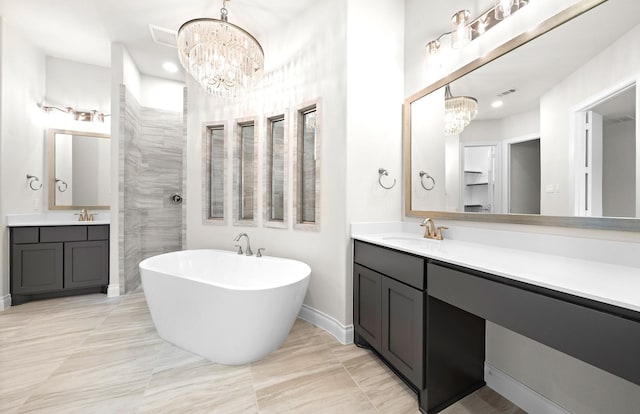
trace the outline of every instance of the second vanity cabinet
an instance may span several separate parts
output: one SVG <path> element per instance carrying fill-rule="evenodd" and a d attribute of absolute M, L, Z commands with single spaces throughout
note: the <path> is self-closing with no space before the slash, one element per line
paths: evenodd
<path fill-rule="evenodd" d="M 109 264 L 109 225 L 74 225 L 72 226 L 49 226 L 13 227 L 10 232 L 11 260 L 11 291 L 13 304 L 19 304 L 33 299 L 104 290 L 108 284 Z"/>
<path fill-rule="evenodd" d="M 401 374 L 418 390 L 424 388 L 424 380 L 426 289 L 425 261 L 423 258 L 362 242 L 356 241 L 354 247 L 354 310 L 355 342 L 359 345 L 369 346 L 377 351 L 396 370 Z"/>

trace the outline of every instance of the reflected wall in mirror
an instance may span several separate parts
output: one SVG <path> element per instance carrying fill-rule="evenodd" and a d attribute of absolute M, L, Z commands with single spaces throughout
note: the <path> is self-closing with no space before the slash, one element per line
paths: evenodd
<path fill-rule="evenodd" d="M 51 129 L 47 131 L 49 139 L 49 209 L 56 210 L 87 208 L 96 209 L 108 209 L 110 204 L 111 186 L 111 144 L 110 135 L 86 132 Z"/>
<path fill-rule="evenodd" d="M 488 220 L 527 222 L 521 217 L 509 219 L 505 214 L 563 217 L 640 217 L 640 139 L 637 135 L 639 99 L 636 84 L 640 79 L 640 54 L 630 52 L 640 50 L 640 2 L 608 0 L 585 12 L 577 5 L 554 19 L 563 23 L 552 30 L 531 34 L 535 39 L 519 38 L 496 50 L 494 60 L 480 59 L 467 67 L 419 92 L 405 102 L 405 159 L 409 166 L 406 171 L 408 215 L 435 215 L 472 220 L 484 214 Z M 469 96 L 478 100 L 478 115 L 459 134 L 445 136 L 445 88 L 448 84 L 454 96 Z M 420 182 L 420 171 L 425 171 L 438 184 L 430 191 L 425 191 Z M 565 220 L 559 225 L 571 225 L 572 220 Z"/>

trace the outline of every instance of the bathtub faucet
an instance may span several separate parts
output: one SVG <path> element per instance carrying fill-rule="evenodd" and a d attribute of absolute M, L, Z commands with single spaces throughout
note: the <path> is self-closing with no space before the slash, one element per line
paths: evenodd
<path fill-rule="evenodd" d="M 240 241 L 241 238 L 244 237 L 246 238 L 246 244 L 245 255 L 250 256 L 254 255 L 253 254 L 252 249 L 251 251 L 249 236 L 245 233 L 240 233 L 239 235 L 235 237 L 233 241 L 236 242 Z"/>

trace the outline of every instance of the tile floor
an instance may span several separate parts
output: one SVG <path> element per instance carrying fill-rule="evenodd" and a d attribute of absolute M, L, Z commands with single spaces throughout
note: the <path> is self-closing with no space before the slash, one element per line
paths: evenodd
<path fill-rule="evenodd" d="M 33 302 L 13 307 L 0 313 L 0 409 L 1 413 L 191 413 L 418 413 L 416 396 L 381 362 L 369 351 L 350 345 L 342 345 L 326 332 L 298 319 L 282 348 L 257 363 L 234 367 L 215 364 L 165 342 L 157 336 L 143 295 L 138 294 L 109 299 L 102 295 L 92 295 Z M 518 408 L 486 387 L 445 410 L 446 414 L 524 413 Z"/>

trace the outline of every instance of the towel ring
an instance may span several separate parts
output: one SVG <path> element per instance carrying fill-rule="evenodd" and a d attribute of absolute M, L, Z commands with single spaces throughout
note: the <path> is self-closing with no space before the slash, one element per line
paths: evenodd
<path fill-rule="evenodd" d="M 68 185 L 65 181 L 56 178 L 54 182 L 59 183 L 57 187 L 59 192 L 64 192 L 67 190 L 68 186 Z"/>
<path fill-rule="evenodd" d="M 393 180 L 393 184 L 392 184 L 389 186 L 385 186 L 382 182 L 382 177 L 384 176 L 388 176 L 388 172 L 387 170 L 383 168 L 379 168 L 378 172 L 379 174 L 379 184 L 382 188 L 387 189 L 391 189 L 395 186 L 396 182 L 396 181 L 395 177 Z"/>
<path fill-rule="evenodd" d="M 41 182 L 39 186 L 35 187 L 34 185 L 35 183 L 40 181 L 38 177 L 30 174 L 27 174 L 26 177 L 29 181 L 28 184 L 31 189 L 31 190 L 36 191 L 40 190 L 42 188 L 43 184 Z"/>
<path fill-rule="evenodd" d="M 436 184 L 436 183 L 434 178 L 424 171 L 420 171 L 420 174 L 419 172 L 421 186 L 427 191 L 429 191 L 433 190 Z M 431 181 L 430 185 L 425 185 L 425 180 L 429 180 Z"/>

